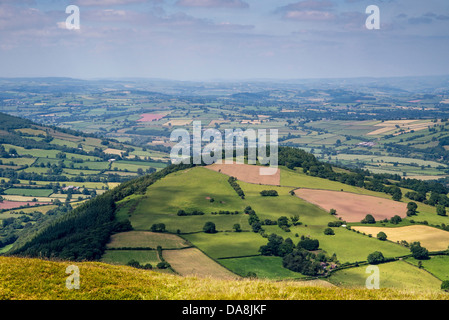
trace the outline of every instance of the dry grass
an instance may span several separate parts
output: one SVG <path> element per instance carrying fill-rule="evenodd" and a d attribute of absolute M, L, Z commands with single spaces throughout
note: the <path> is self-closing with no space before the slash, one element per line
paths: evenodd
<path fill-rule="evenodd" d="M 276 282 L 260 280 L 227 280 L 201 279 L 193 277 L 184 277 L 164 274 L 122 266 L 116 266 L 94 262 L 57 262 L 34 259 L 0 257 L 0 299 L 23 300 L 139 300 L 145 299 L 150 300 L 266 300 L 414 300 L 449 300 L 449 295 L 443 292 L 439 293 L 385 289 L 376 290 L 358 289 L 327 288 L 311 286 L 306 283 L 293 281 L 283 282 Z M 66 268 L 72 264 L 78 266 L 80 271 L 80 289 L 67 289 L 65 285 L 68 276 L 65 272 Z"/>

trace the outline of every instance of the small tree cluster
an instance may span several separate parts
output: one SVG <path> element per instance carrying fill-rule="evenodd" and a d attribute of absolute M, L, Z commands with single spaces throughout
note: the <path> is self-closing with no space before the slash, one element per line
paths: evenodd
<path fill-rule="evenodd" d="M 244 211 L 245 213 L 249 215 L 248 222 L 251 227 L 253 232 L 257 233 L 263 231 L 262 224 L 259 218 L 253 209 L 249 206 L 247 206 Z"/>
<path fill-rule="evenodd" d="M 206 233 L 216 233 L 217 231 L 216 232 L 216 227 L 214 223 L 212 222 L 206 222 L 203 228 L 203 231 Z"/>
<path fill-rule="evenodd" d="M 402 222 L 402 218 L 400 216 L 396 215 L 394 216 L 390 219 L 390 223 L 395 224 L 400 224 L 398 223 Z"/>
<path fill-rule="evenodd" d="M 328 227 L 340 227 L 344 224 L 346 224 L 342 221 L 333 221 L 328 223 Z"/>
<path fill-rule="evenodd" d="M 385 241 L 387 239 L 387 235 L 383 232 L 382 231 L 377 234 L 377 239 L 382 240 L 380 241 Z"/>
<path fill-rule="evenodd" d="M 442 216 L 447 216 L 446 209 L 443 205 L 437 205 L 436 209 L 437 215 Z"/>
<path fill-rule="evenodd" d="M 376 222 L 375 218 L 371 214 L 367 214 L 365 218 L 361 221 L 361 223 L 366 224 L 375 224 Z"/>
<path fill-rule="evenodd" d="M 425 260 L 429 259 L 429 253 L 427 249 L 421 246 L 420 242 L 414 242 L 410 244 L 410 250 L 412 254 L 413 258 L 417 259 L 418 260 Z"/>
<path fill-rule="evenodd" d="M 288 254 L 292 252 L 295 247 L 294 243 L 290 238 L 284 239 L 280 236 L 275 234 L 271 234 L 268 238 L 268 244 L 260 247 L 259 251 L 262 255 L 267 256 L 276 256 L 283 257 Z"/>
<path fill-rule="evenodd" d="M 146 265 L 141 265 L 137 260 L 133 259 L 126 264 L 129 266 L 136 268 L 150 270 L 153 268 L 151 264 L 150 263 L 144 264 Z"/>
<path fill-rule="evenodd" d="M 205 213 L 201 211 L 198 210 L 194 210 L 190 212 L 185 212 L 187 211 L 180 209 L 177 213 L 178 216 L 187 216 L 200 215 L 204 215 Z"/>
<path fill-rule="evenodd" d="M 235 211 L 221 210 L 217 212 L 211 212 L 212 215 L 235 215 L 239 214 L 239 211 Z"/>
<path fill-rule="evenodd" d="M 278 192 L 275 190 L 264 190 L 259 193 L 263 196 L 278 196 Z"/>
<path fill-rule="evenodd" d="M 153 224 L 150 229 L 153 232 L 164 232 L 166 231 L 166 227 L 164 223 L 156 223 L 158 224 Z"/>
<path fill-rule="evenodd" d="M 298 272 L 305 275 L 314 276 L 321 275 L 326 272 L 327 263 L 326 262 L 331 260 L 321 253 L 317 255 L 300 248 L 294 250 L 283 258 L 283 267 L 293 271 Z"/>
<path fill-rule="evenodd" d="M 369 264 L 377 264 L 381 263 L 385 261 L 385 259 L 382 253 L 378 251 L 376 251 L 368 255 L 367 259 Z"/>
<path fill-rule="evenodd" d="M 407 205 L 407 216 L 412 216 L 417 215 L 417 209 L 418 207 L 416 203 L 414 202 L 409 202 Z"/>
<path fill-rule="evenodd" d="M 301 239 L 298 244 L 297 247 L 300 248 L 310 251 L 318 250 L 319 246 L 319 240 L 315 239 L 312 239 L 308 237 L 301 236 Z"/>

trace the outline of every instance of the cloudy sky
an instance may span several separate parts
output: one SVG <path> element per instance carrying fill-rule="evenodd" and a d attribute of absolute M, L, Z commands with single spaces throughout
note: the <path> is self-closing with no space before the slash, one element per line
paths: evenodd
<path fill-rule="evenodd" d="M 242 79 L 269 78 L 275 79 L 346 77 L 371 77 L 449 74 L 449 0 L 305 0 L 301 1 L 287 0 L 0 0 L 0 77 L 49 76 L 64 76 L 80 78 L 131 77 L 159 78 L 185 80 Z M 380 30 L 366 29 L 366 7 L 376 4 L 380 10 Z M 77 5 L 80 11 L 80 30 L 70 30 L 66 28 L 67 5 Z"/>

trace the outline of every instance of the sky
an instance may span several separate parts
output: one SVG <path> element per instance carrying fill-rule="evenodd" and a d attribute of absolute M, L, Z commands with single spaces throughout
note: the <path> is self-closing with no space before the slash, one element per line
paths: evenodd
<path fill-rule="evenodd" d="M 215 80 L 288 79 L 449 75 L 449 1 L 445 0 L 249 0 L 0 0 L 0 77 L 69 77 L 87 79 L 136 77 L 181 80 Z M 379 29 L 368 29 L 365 23 L 370 14 L 365 11 L 370 4 L 379 7 Z M 66 19 L 71 15 L 65 11 L 70 4 L 79 7 L 79 29 L 68 29 Z"/>

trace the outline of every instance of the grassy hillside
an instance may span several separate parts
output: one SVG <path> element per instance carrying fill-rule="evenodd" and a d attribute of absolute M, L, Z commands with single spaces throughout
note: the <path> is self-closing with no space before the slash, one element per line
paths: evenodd
<path fill-rule="evenodd" d="M 90 300 L 189 300 L 266 300 L 354 300 L 411 300 L 415 299 L 426 300 L 449 300 L 449 294 L 442 292 L 438 292 L 383 289 L 378 290 L 356 289 L 345 289 L 334 287 L 321 287 L 307 283 L 295 281 L 275 282 L 259 280 L 225 280 L 203 279 L 171 275 L 121 266 L 116 266 L 95 262 L 76 262 L 80 272 L 80 289 L 66 289 L 66 280 L 69 275 L 65 273 L 67 267 L 73 263 L 63 262 L 47 261 L 36 259 L 0 257 L 0 299 L 23 300 Z"/>
<path fill-rule="evenodd" d="M 26 256 L 56 258 L 81 261 L 94 259 L 113 264 L 127 265 L 131 260 L 136 260 L 142 265 L 150 263 L 155 267 L 168 262 L 167 270 L 184 275 L 212 275 L 220 272 L 224 275 L 232 272 L 237 277 L 256 277 L 260 279 L 283 280 L 304 280 L 305 276 L 320 277 L 324 280 L 364 288 L 365 278 L 360 276 L 369 254 L 379 250 L 390 262 L 410 255 L 410 247 L 391 241 L 382 241 L 351 229 L 335 225 L 346 214 L 339 211 L 338 216 L 332 215 L 328 211 L 297 196 L 292 190 L 300 189 L 346 190 L 338 196 L 344 197 L 349 193 L 357 196 L 370 195 L 384 200 L 387 206 L 397 202 L 389 199 L 391 191 L 383 182 L 388 180 L 378 177 L 374 180 L 365 174 L 347 173 L 337 174 L 328 166 L 320 164 L 309 154 L 281 148 L 282 153 L 280 157 L 289 166 L 281 168 L 279 185 L 265 185 L 237 180 L 238 188 L 229 181 L 229 176 L 204 167 L 191 165 L 169 166 L 151 175 L 147 175 L 125 183 L 97 197 L 69 213 L 62 215 L 46 228 L 19 240 L 9 253 Z M 305 249 L 308 254 L 317 255 L 314 263 L 322 270 L 317 272 L 293 267 L 289 269 L 285 258 L 295 249 L 301 250 L 300 241 L 310 238 L 320 243 L 313 249 Z M 403 288 L 414 291 L 417 283 L 414 279 L 419 278 L 423 271 L 412 265 L 406 265 L 412 277 L 404 277 L 400 287 L 396 281 L 382 282 L 386 287 Z M 263 252 L 262 246 L 266 247 L 275 236 L 285 245 L 282 252 Z M 438 291 L 442 280 L 428 273 L 430 286 L 422 285 L 423 290 L 433 289 Z M 402 264 L 394 262 L 385 272 L 387 278 L 403 271 Z M 202 227 L 213 222 L 216 232 L 206 232 Z M 261 227 L 256 230 L 251 219 L 255 213 Z M 448 217 L 439 217 L 433 212 L 434 221 L 443 222 Z M 418 206 L 418 218 L 424 217 L 421 202 Z M 277 196 L 263 196 L 266 189 L 275 192 Z M 394 226 L 406 226 L 412 224 L 407 217 L 404 222 Z M 161 237 L 154 236 L 158 228 L 162 228 Z M 173 248 L 173 243 L 183 243 L 182 247 Z M 420 185 L 422 187 L 439 188 L 435 185 Z M 112 242 L 107 243 L 112 234 Z M 288 225 L 281 225 L 285 220 Z"/>

